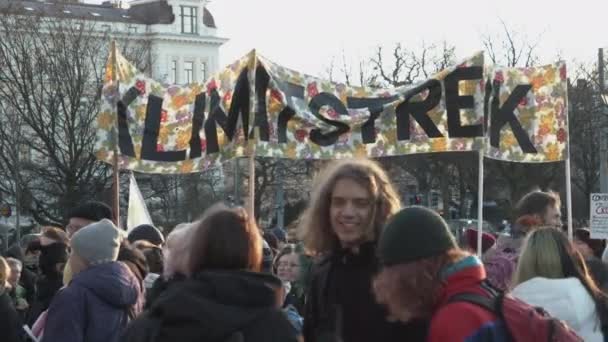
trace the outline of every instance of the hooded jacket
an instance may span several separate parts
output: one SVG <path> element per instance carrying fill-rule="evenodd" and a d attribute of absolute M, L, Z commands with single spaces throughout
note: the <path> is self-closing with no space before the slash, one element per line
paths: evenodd
<path fill-rule="evenodd" d="M 459 301 L 450 303 L 450 299 L 456 295 L 464 293 L 473 293 L 490 296 L 481 286 L 486 277 L 485 271 L 479 259 L 474 256 L 469 256 L 443 270 L 442 274 L 445 284 L 440 291 L 437 301 L 436 307 L 432 316 L 428 342 L 499 342 L 508 341 L 508 332 L 503 322 L 493 313 L 475 304 Z"/>
<path fill-rule="evenodd" d="M 274 283 L 263 278 L 273 276 L 243 271 L 219 270 L 198 272 L 193 278 L 173 283 L 151 304 L 150 309 L 130 325 L 122 341 L 132 342 L 170 342 L 174 341 L 187 342 L 207 341 L 212 342 L 236 341 L 267 342 L 285 342 L 296 341 L 296 334 L 285 315 L 278 307 L 276 294 L 267 284 Z"/>
<path fill-rule="evenodd" d="M 120 262 L 111 262 L 90 267 L 75 275 L 70 284 L 57 293 L 49 308 L 44 334 L 42 342 L 52 342 L 56 341 L 69 342 L 114 342 L 118 341 L 129 320 L 128 310 L 137 300 L 139 289 L 138 281 L 124 264 Z"/>
<path fill-rule="evenodd" d="M 516 268 L 520 253 L 526 234 L 535 227 L 542 225 L 542 223 L 535 215 L 523 215 L 514 223 L 511 229 L 510 235 L 500 235 L 496 241 L 495 245 L 484 253 L 482 257 L 487 275 L 487 281 L 494 287 L 502 291 L 506 291 L 511 288 L 511 281 Z"/>
<path fill-rule="evenodd" d="M 543 308 L 552 316 L 564 321 L 581 337 L 587 342 L 605 341 L 604 340 L 594 302 L 587 290 L 577 278 L 549 279 L 548 278 L 536 277 L 522 283 L 515 287 L 512 292 L 513 296 L 533 306 L 538 306 Z"/>

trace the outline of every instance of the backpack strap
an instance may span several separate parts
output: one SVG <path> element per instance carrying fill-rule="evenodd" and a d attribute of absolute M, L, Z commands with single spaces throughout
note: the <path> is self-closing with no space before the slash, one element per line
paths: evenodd
<path fill-rule="evenodd" d="M 489 284 L 482 282 L 481 287 L 491 296 L 486 296 L 476 293 L 462 293 L 452 296 L 448 301 L 448 303 L 461 302 L 465 302 L 473 304 L 483 308 L 493 313 L 500 320 L 504 321 L 503 308 L 504 293 L 494 288 Z M 506 332 L 508 337 L 507 341 L 514 341 L 513 336 L 507 325 L 506 328 Z"/>
<path fill-rule="evenodd" d="M 485 296 L 475 293 L 462 293 L 452 296 L 448 301 L 448 303 L 461 302 L 465 302 L 477 305 L 499 316 L 500 316 L 498 304 L 495 296 L 489 297 Z"/>

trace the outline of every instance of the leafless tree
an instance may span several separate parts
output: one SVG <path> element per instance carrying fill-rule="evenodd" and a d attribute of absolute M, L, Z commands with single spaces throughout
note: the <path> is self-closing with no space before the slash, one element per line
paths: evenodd
<path fill-rule="evenodd" d="M 98 162 L 92 152 L 95 139 L 94 121 L 99 109 L 101 88 L 108 54 L 110 33 L 101 29 L 96 22 L 75 18 L 63 18 L 49 17 L 35 12 L 17 16 L 9 9 L 0 14 L 0 30 L 3 36 L 0 45 L 0 98 L 3 132 L 13 133 L 0 135 L 0 146 L 6 147 L 17 146 L 31 154 L 31 158 L 15 164 L 14 152 L 11 159 L 4 158 L 0 159 L 0 173 L 10 176 L 10 181 L 0 182 L 0 193 L 14 198 L 17 188 L 21 194 L 20 203 L 24 210 L 41 224 L 62 224 L 67 210 L 84 200 L 103 197 L 109 174 L 107 165 Z M 142 60 L 141 67 L 149 66 L 150 56 L 148 46 L 145 40 L 136 41 L 137 47 L 123 44 L 123 52 L 132 60 Z M 133 41 L 122 35 L 118 42 Z"/>
<path fill-rule="evenodd" d="M 501 18 L 500 20 L 502 32 L 494 35 L 490 34 L 486 34 L 482 36 L 482 42 L 486 52 L 491 61 L 496 65 L 512 67 L 530 67 L 536 65 L 539 60 L 537 53 L 537 49 L 541 41 L 542 34 L 535 38 L 531 38 L 524 34 L 514 30 L 507 25 Z"/>
<path fill-rule="evenodd" d="M 572 181 L 576 189 L 582 193 L 585 205 L 577 211 L 586 217 L 589 212 L 589 202 L 590 194 L 597 191 L 599 187 L 600 169 L 599 170 L 601 148 L 599 144 L 601 140 L 600 136 L 605 130 L 608 125 L 608 118 L 606 114 L 606 105 L 601 99 L 598 83 L 597 71 L 594 67 L 590 72 L 588 67 L 580 66 L 578 72 L 571 77 L 569 84 L 569 122 L 570 144 L 570 155 L 572 162 Z"/>

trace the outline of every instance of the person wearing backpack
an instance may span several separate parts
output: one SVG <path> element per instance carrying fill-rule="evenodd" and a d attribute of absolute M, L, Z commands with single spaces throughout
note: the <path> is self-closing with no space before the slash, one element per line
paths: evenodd
<path fill-rule="evenodd" d="M 563 232 L 552 228 L 542 228 L 532 232 L 526 239 L 514 277 L 514 287 L 512 295 L 531 305 L 542 307 L 551 315 L 566 322 L 573 330 L 587 342 L 604 341 L 608 326 L 608 298 L 597 286 L 590 275 L 581 255 Z"/>
<path fill-rule="evenodd" d="M 479 258 L 459 248 L 457 243 L 444 219 L 435 212 L 427 208 L 414 206 L 403 209 L 396 214 L 385 227 L 379 241 L 378 253 L 382 268 L 372 284 L 377 301 L 386 306 L 393 319 L 408 322 L 414 319 L 430 319 L 428 342 L 454 341 L 487 342 L 508 341 L 508 334 L 505 326 L 495 313 L 473 304 L 465 302 L 449 302 L 452 297 L 461 293 L 472 293 L 488 298 L 492 296 L 481 286 L 486 277 L 484 268 Z"/>
<path fill-rule="evenodd" d="M 256 224 L 242 208 L 228 208 L 221 204 L 208 209 L 201 220 L 193 223 L 186 233 L 189 239 L 182 250 L 171 251 L 170 256 L 174 261 L 183 252 L 187 262 L 180 266 L 186 278 L 169 284 L 142 315 L 132 322 L 123 336 L 123 341 L 136 342 L 197 342 L 201 341 L 297 342 L 296 332 L 281 309 L 276 290 L 271 284 L 280 284 L 280 280 L 270 274 L 260 272 L 262 265 L 262 237 Z"/>

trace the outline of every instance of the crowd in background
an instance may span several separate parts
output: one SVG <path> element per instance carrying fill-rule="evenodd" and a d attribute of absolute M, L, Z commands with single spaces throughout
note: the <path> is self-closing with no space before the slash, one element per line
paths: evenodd
<path fill-rule="evenodd" d="M 0 330 L 7 341 L 117 342 L 122 341 L 316 341 L 511 341 L 527 331 L 513 328 L 510 315 L 482 303 L 500 301 L 519 308 L 543 307 L 546 316 L 561 323 L 554 328 L 575 340 L 602 341 L 608 334 L 608 271 L 605 241 L 591 239 L 588 229 L 578 227 L 571 242 L 562 229 L 560 198 L 552 192 L 533 191 L 520 200 L 510 230 L 497 235 L 482 233 L 482 257 L 477 257 L 477 230 L 466 229 L 458 240 L 444 219 L 432 210 L 417 206 L 404 208 L 385 171 L 375 162 L 365 159 L 349 159 L 332 162 L 317 178 L 307 209 L 299 216 L 296 239 L 289 239 L 284 229 L 276 228 L 263 232 L 243 208 L 218 204 L 205 211 L 197 221 L 179 224 L 166 237 L 152 225 L 140 225 L 127 233 L 114 225 L 112 209 L 100 202 L 89 202 L 72 209 L 65 227 L 44 227 L 38 236 L 29 236 L 0 256 Z"/>

